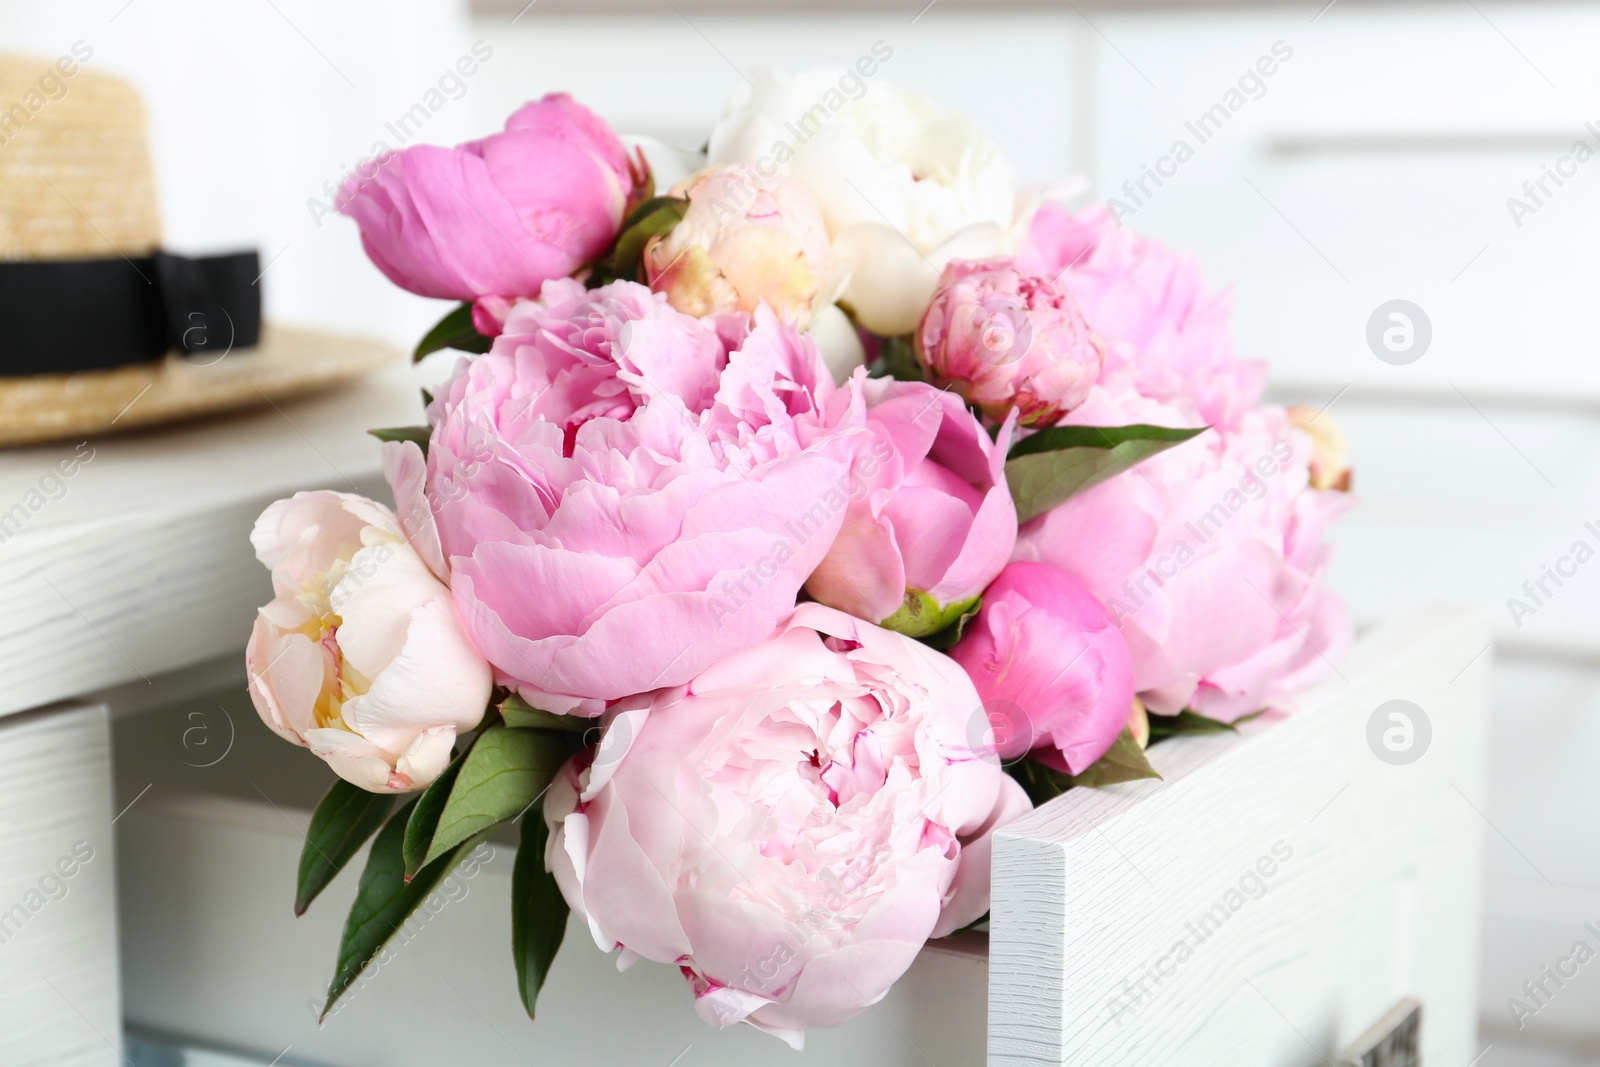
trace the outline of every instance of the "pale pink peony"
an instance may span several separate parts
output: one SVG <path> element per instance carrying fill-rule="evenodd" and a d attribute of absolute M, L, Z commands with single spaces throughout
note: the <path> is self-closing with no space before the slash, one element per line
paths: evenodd
<path fill-rule="evenodd" d="M 465 636 L 448 590 L 406 541 L 396 516 L 381 504 L 348 494 L 317 490 L 276 502 L 263 511 L 250 536 L 259 559 L 271 569 L 275 598 L 259 610 L 246 655 L 250 695 L 263 721 L 283 738 L 310 748 L 346 780 L 372 792 L 410 792 L 428 786 L 448 764 L 456 736 L 479 725 L 491 692 L 491 669 Z"/>
<path fill-rule="evenodd" d="M 1016 258 L 1022 270 L 1049 276 L 1071 292 L 1106 351 L 1103 379 L 1159 400 L 1187 400 L 1196 407 L 1204 424 L 1231 430 L 1259 398 L 1265 378 L 1265 363 L 1236 359 L 1229 325 L 1230 301 L 1226 295 L 1210 296 L 1191 257 L 1179 256 L 1152 239 L 1118 227 L 1108 211 L 1098 204 L 1075 215 L 1056 201 L 1040 205 Z"/>
<path fill-rule="evenodd" d="M 1111 747 L 1126 725 L 1135 702 L 1132 665 L 1126 642 L 1099 602 L 1078 580 L 1053 566 L 1022 561 L 1010 563 L 983 593 L 982 608 L 950 655 L 966 670 L 982 699 L 998 754 L 1006 760 L 1029 754 L 1049 765 L 1076 775 L 1084 771 Z"/>
<path fill-rule="evenodd" d="M 970 681 L 953 661 L 917 642 L 817 604 L 802 604 L 769 640 L 729 655 L 682 686 L 621 701 L 593 760 L 575 761 L 558 774 L 543 807 L 552 830 L 546 858 L 564 895 L 604 950 L 623 949 L 622 966 L 639 957 L 679 967 L 691 986 L 700 1018 L 719 1029 L 745 1021 L 800 1047 L 806 1027 L 838 1025 L 880 1000 L 930 937 L 944 936 L 979 918 L 988 909 L 991 832 L 1031 806 L 1021 790 L 969 736 L 981 709 Z"/>
<path fill-rule="evenodd" d="M 1049 426 L 1083 402 L 1101 370 L 1102 353 L 1072 295 L 1046 275 L 1025 272 L 1009 256 L 975 261 L 957 260 L 950 265 L 914 336 L 918 357 L 934 384 L 951 387 L 997 422 L 1016 409 L 1021 426 Z"/>
<path fill-rule="evenodd" d="M 608 125 L 565 93 L 553 93 L 512 113 L 504 132 L 451 148 L 422 144 L 382 157 L 370 177 L 353 177 L 339 193 L 338 210 L 357 221 L 368 256 L 393 283 L 422 296 L 467 300 L 485 296 L 536 296 L 546 281 L 567 276 L 605 250 L 617 234 L 628 204 L 648 178 L 642 157 L 631 157 Z"/>
<path fill-rule="evenodd" d="M 739 311 L 750 313 L 763 301 L 794 325 L 806 327 L 826 293 L 831 265 L 830 238 L 819 206 L 808 188 L 782 175 L 761 179 L 750 166 L 728 165 L 709 168 L 674 186 L 670 194 L 689 200 L 688 212 L 666 237 L 653 238 L 644 251 L 644 263 L 652 289 L 665 293 L 674 308 L 696 316 Z"/>
<path fill-rule="evenodd" d="M 719 343 L 713 322 L 682 315 L 641 285 L 622 282 L 582 296 L 563 282 L 539 302 L 514 309 L 490 353 L 465 362 L 428 410 L 433 426 L 426 483 L 458 607 L 468 631 L 508 685 L 545 710 L 597 715 L 609 700 L 683 682 L 727 652 L 760 641 L 792 609 L 797 591 L 830 545 L 840 525 L 856 437 L 850 423 L 821 418 L 836 390 L 812 343 L 762 307 L 754 328 L 731 353 Z"/>
<path fill-rule="evenodd" d="M 912 636 L 927 636 L 955 622 L 1010 559 L 1016 536 L 1016 511 L 1003 472 L 1013 425 L 1009 419 L 995 441 L 955 394 L 921 383 L 866 378 L 858 371 L 872 437 L 860 450 L 852 474 L 849 510 L 837 538 L 805 589 L 816 600 Z M 842 394 L 834 405 L 841 418 L 855 417 Z"/>
<path fill-rule="evenodd" d="M 1351 640 L 1343 603 L 1321 583 L 1329 552 L 1322 539 L 1327 525 L 1347 508 L 1350 497 L 1310 489 L 1311 438 L 1293 426 L 1283 408 L 1265 407 L 1243 414 L 1232 432 L 1207 432 L 1143 463 L 1135 472 L 1102 482 L 1022 527 L 1016 558 L 1046 562 L 1081 580 L 1106 607 L 1126 638 L 1133 659 L 1135 686 L 1151 711 L 1168 715 L 1187 708 L 1228 721 L 1266 707 L 1287 707 L 1295 691 L 1325 672 Z M 1178 427 L 1198 425 L 1200 414 L 1187 402 L 1168 403 L 1097 389 L 1067 422 L 1101 426 L 1145 423 Z"/>

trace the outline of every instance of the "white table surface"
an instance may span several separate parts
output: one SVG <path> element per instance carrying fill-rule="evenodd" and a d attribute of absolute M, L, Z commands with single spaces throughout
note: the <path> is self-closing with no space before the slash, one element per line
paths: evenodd
<path fill-rule="evenodd" d="M 359 382 L 317 395 L 179 426 L 90 440 L 86 449 L 74 441 L 0 452 L 0 516 L 41 503 L 12 535 L 0 540 L 0 716 L 112 686 L 139 683 L 243 648 L 256 607 L 271 595 L 266 572 L 254 559 L 247 536 L 256 515 L 271 501 L 301 489 L 325 487 L 385 496 L 378 445 L 364 430 L 423 421 L 416 372 L 398 359 L 395 365 Z M 93 457 L 60 483 L 47 480 L 59 461 L 91 453 Z"/>

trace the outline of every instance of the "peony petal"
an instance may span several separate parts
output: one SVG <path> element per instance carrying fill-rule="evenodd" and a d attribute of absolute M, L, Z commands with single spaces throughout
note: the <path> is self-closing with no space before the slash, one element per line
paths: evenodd
<path fill-rule="evenodd" d="M 306 731 L 306 740 L 313 753 L 325 760 L 339 777 L 370 792 L 381 793 L 411 791 L 409 783 L 400 788 L 393 787 L 395 780 L 392 756 L 358 735 L 337 728 L 318 728 Z"/>
<path fill-rule="evenodd" d="M 903 556 L 892 524 L 886 518 L 873 518 L 868 502 L 852 505 L 827 555 L 806 581 L 805 589 L 815 600 L 838 608 L 858 617 L 874 621 L 886 619 L 901 606 L 907 585 Z"/>
<path fill-rule="evenodd" d="M 427 787 L 443 772 L 450 762 L 457 733 L 455 727 L 446 725 L 429 728 L 419 733 L 401 754 L 395 765 L 395 772 L 388 784 L 390 788 L 402 791 L 416 791 Z"/>
<path fill-rule="evenodd" d="M 261 616 L 257 618 L 247 652 L 247 668 L 252 699 L 264 722 L 283 738 L 304 745 L 306 732 L 316 726 L 315 707 L 331 678 L 332 665 L 326 648 L 299 633 L 281 633 Z"/>
<path fill-rule="evenodd" d="M 1020 785 L 1008 775 L 1003 778 L 997 802 L 989 819 L 974 832 L 963 840 L 956 874 L 939 920 L 930 936 L 944 937 L 974 922 L 990 909 L 990 880 L 994 831 L 1033 809 L 1033 805 Z"/>
<path fill-rule="evenodd" d="M 426 491 L 426 459 L 420 447 L 414 441 L 390 441 L 381 443 L 381 452 L 385 478 L 394 493 L 398 521 L 407 538 L 432 572 L 442 581 L 448 581 L 448 570 L 443 556 L 433 510 Z"/>
<path fill-rule="evenodd" d="M 421 729 L 448 726 L 452 734 L 475 729 L 485 714 L 492 687 L 491 668 L 465 637 L 449 596 L 443 592 L 402 619 L 404 643 L 397 655 L 374 677 L 368 692 L 344 702 L 342 714 L 346 726 L 388 751 L 406 750 Z"/>
<path fill-rule="evenodd" d="M 328 600 L 339 619 L 337 638 L 342 655 L 362 675 L 374 679 L 398 656 L 406 639 L 408 622 L 416 609 L 447 593 L 447 589 L 429 570 L 417 553 L 405 541 L 384 540 L 356 552 Z"/>

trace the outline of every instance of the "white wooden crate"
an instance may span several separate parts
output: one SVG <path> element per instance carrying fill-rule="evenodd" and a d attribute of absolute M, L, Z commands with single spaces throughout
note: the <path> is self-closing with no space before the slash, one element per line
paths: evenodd
<path fill-rule="evenodd" d="M 996 846 L 989 1033 L 989 1064 L 1162 1065 L 1262 1064 L 1276 1067 L 1327 1062 L 1404 995 L 1424 1002 L 1424 1063 L 1447 1065 L 1472 1061 L 1481 869 L 1489 638 L 1485 624 L 1470 613 L 1436 611 L 1375 628 L 1296 716 L 1248 724 L 1238 736 L 1174 740 L 1151 751 L 1164 780 L 1072 792 L 1003 829 Z M 1421 758 L 1405 766 L 1383 762 L 1369 745 L 1369 720 L 1391 699 L 1414 702 L 1431 723 L 1431 739 Z"/>
<path fill-rule="evenodd" d="M 508 945 L 511 844 L 495 844 L 496 853 L 320 1031 L 310 1010 L 327 979 L 354 876 L 338 880 L 301 921 L 289 907 L 305 812 L 158 788 L 120 823 L 126 1012 L 131 1024 L 236 1048 L 341 1067 L 469 1062 L 490 1067 L 582 1057 L 590 1065 L 670 1064 L 741 1065 L 772 1061 L 840 1065 L 968 1067 L 988 1063 L 1312 1065 L 1367 1026 L 1404 993 L 1424 1000 L 1428 1063 L 1470 1062 L 1477 948 L 1487 630 L 1473 615 L 1436 611 L 1374 630 L 1297 716 L 1249 725 L 1241 735 L 1170 741 L 1151 751 L 1166 780 L 1069 793 L 1006 830 L 998 849 L 994 935 L 930 947 L 884 1002 L 842 1029 L 813 1032 L 801 1055 L 746 1027 L 715 1033 L 694 1017 L 683 982 L 672 969 L 642 964 L 621 976 L 575 924 L 531 1024 L 516 999 Z M 1107 1008 L 1111 999 L 1277 846 L 1279 860 L 1264 886 L 1116 1025 Z M 1387 766 L 1367 746 L 1368 716 L 1390 698 L 1411 699 L 1427 711 L 1434 733 L 1425 757 L 1408 766 Z M 255 777 L 268 770 L 245 752 L 233 770 Z"/>

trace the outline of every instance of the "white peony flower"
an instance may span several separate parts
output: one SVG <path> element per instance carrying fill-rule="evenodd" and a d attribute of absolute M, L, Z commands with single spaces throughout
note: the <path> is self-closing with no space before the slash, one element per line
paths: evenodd
<path fill-rule="evenodd" d="M 921 92 L 868 82 L 851 72 L 820 69 L 790 78 L 771 70 L 757 70 L 754 85 L 740 90 L 710 136 L 710 162 L 746 164 L 760 177 L 784 172 L 807 184 L 818 199 L 834 243 L 835 260 L 850 276 L 841 300 L 868 329 L 885 336 L 910 334 L 931 298 L 943 266 L 952 258 L 977 258 L 1003 252 L 1015 222 L 1017 197 L 1013 169 L 993 144 L 962 114 L 937 109 Z"/>

